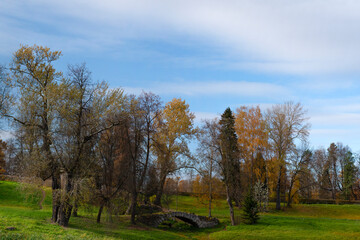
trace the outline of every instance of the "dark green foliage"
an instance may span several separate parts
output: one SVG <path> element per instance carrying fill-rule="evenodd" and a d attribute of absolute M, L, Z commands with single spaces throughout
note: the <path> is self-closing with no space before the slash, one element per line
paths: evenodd
<path fill-rule="evenodd" d="M 346 200 L 350 200 L 351 195 L 352 191 L 352 187 L 356 180 L 356 170 L 355 161 L 351 151 L 348 151 L 345 156 L 344 163 L 344 167 L 343 186 L 343 195 L 345 199 Z"/>
<path fill-rule="evenodd" d="M 238 192 L 240 184 L 240 172 L 239 151 L 237 143 L 237 136 L 235 130 L 235 120 L 232 112 L 230 108 L 227 108 L 224 112 L 221 117 L 220 124 L 220 142 L 222 158 L 221 163 L 221 167 L 222 171 L 223 179 L 230 189 L 231 194 L 234 199 L 239 199 L 239 194 Z"/>
<path fill-rule="evenodd" d="M 249 190 L 247 195 L 243 202 L 243 208 L 242 219 L 245 224 L 256 224 L 259 219 L 258 210 L 258 204 L 253 195 L 253 193 L 252 189 L 250 190 Z"/>

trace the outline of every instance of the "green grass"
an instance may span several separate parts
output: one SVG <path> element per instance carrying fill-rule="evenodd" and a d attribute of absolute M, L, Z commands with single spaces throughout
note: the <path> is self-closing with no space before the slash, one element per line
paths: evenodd
<path fill-rule="evenodd" d="M 71 218 L 69 227 L 65 228 L 61 227 L 56 224 L 52 224 L 50 220 L 51 216 L 51 192 L 47 189 L 47 194 L 44 205 L 44 209 L 40 210 L 38 204 L 39 197 L 26 197 L 18 183 L 0 181 L 0 240 L 11 239 L 145 239 L 184 239 L 185 237 L 178 233 L 149 228 L 145 226 L 133 226 L 129 224 L 129 220 L 127 216 L 123 217 L 114 217 L 113 223 L 109 223 L 105 222 L 97 225 L 94 215 L 87 215 L 77 218 Z M 17 229 L 13 231 L 6 230 L 7 227 L 14 227 Z"/>
<path fill-rule="evenodd" d="M 273 203 L 270 206 L 270 210 L 267 214 L 262 214 L 259 223 L 255 225 L 248 225 L 242 224 L 235 226 L 229 226 L 229 211 L 225 200 L 218 203 L 215 209 L 212 211 L 213 215 L 221 220 L 223 224 L 217 228 L 207 230 L 206 234 L 199 232 L 195 234 L 188 234 L 188 236 L 195 237 L 202 237 L 208 239 L 360 239 L 360 205 L 337 205 L 315 204 L 311 205 L 295 204 L 291 208 L 287 208 L 282 211 L 275 211 Z M 195 198 L 178 196 L 178 211 L 187 211 L 202 215 L 208 215 L 206 206 L 199 203 Z M 240 216 L 241 212 L 235 208 L 235 215 Z M 176 209 L 175 201 L 170 206 L 169 208 Z"/>
<path fill-rule="evenodd" d="M 46 198 L 41 211 L 38 206 L 39 196 L 38 192 L 27 198 L 24 193 L 24 188 L 20 188 L 19 183 L 0 181 L 0 240 L 11 239 L 158 239 L 360 239 L 360 205 L 296 205 L 283 211 L 272 210 L 266 214 L 262 214 L 259 223 L 255 225 L 245 225 L 229 226 L 229 211 L 225 200 L 214 204 L 213 215 L 220 219 L 221 223 L 218 227 L 209 229 L 197 229 L 184 223 L 178 222 L 171 228 L 164 226 L 157 229 L 147 227 L 139 224 L 135 226 L 131 225 L 128 216 L 113 217 L 113 223 L 106 222 L 104 217 L 101 224 L 97 224 L 95 218 L 96 214 L 82 211 L 79 218 L 71 218 L 69 227 L 65 228 L 51 223 L 51 190 L 46 188 Z M 207 216 L 207 206 L 200 204 L 195 197 L 178 196 L 178 210 L 195 213 L 201 215 Z M 169 208 L 176 210 L 175 196 Z M 14 231 L 6 230 L 7 227 L 16 227 Z M 240 216 L 240 212 L 237 208 L 235 212 L 236 216 Z"/>

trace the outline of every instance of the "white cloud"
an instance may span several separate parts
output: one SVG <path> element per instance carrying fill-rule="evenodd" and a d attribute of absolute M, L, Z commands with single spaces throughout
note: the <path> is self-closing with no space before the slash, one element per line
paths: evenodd
<path fill-rule="evenodd" d="M 235 1 L 192 1 L 188 0 L 180 1 L 124 1 L 106 0 L 102 1 L 88 0 L 79 0 L 49 1 L 45 0 L 23 1 L 4 0 L 0 4 L 0 11 L 4 18 L 10 18 L 15 21 L 8 28 L 12 34 L 27 26 L 17 26 L 23 22 L 30 22 L 41 23 L 48 26 L 47 38 L 54 37 L 51 32 L 58 31 L 72 35 L 67 37 L 71 39 L 75 36 L 80 39 L 87 40 L 89 46 L 108 47 L 127 38 L 135 39 L 140 38 L 164 39 L 181 42 L 181 38 L 185 36 L 197 39 L 201 42 L 221 47 L 225 55 L 229 57 L 228 64 L 237 67 L 257 70 L 293 73 L 316 73 L 350 71 L 359 71 L 360 53 L 360 31 L 358 27 L 360 6 L 360 2 L 347 0 L 312 1 L 306 0 L 286 1 L 282 0 L 268 1 L 253 0 Z M 63 41 L 66 36 L 57 39 L 57 44 L 71 45 L 71 41 Z M 2 27 L 0 31 L 3 36 L 7 29 Z M 7 45 L 13 44 L 8 41 Z"/>
<path fill-rule="evenodd" d="M 262 97 L 276 98 L 280 96 L 285 97 L 291 97 L 291 91 L 288 89 L 282 86 L 270 83 L 255 82 L 243 81 L 236 82 L 230 81 L 212 81 L 208 82 L 192 81 L 185 81 L 187 82 L 165 83 L 155 84 L 151 87 L 143 89 L 142 88 L 124 87 L 126 93 L 127 92 L 137 94 L 143 90 L 147 91 L 151 91 L 157 94 L 179 94 L 191 96 L 196 96 L 225 95 L 229 95 L 247 97 Z"/>
<path fill-rule="evenodd" d="M 218 114 L 207 112 L 196 112 L 194 113 L 196 118 L 195 117 L 195 121 L 198 123 L 200 123 L 204 120 L 210 120 L 215 119 L 220 117 L 220 114 Z"/>
<path fill-rule="evenodd" d="M 360 113 L 338 113 L 336 114 L 326 114 L 316 115 L 311 117 L 311 122 L 313 125 L 325 127 L 325 128 L 330 126 L 335 127 L 342 127 L 343 129 L 347 128 L 351 128 L 359 126 L 360 120 Z"/>

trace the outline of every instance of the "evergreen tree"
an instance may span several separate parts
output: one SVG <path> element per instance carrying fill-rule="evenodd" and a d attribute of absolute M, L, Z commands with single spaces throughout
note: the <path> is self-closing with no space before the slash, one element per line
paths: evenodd
<path fill-rule="evenodd" d="M 235 120 L 232 111 L 228 107 L 222 115 L 219 123 L 220 127 L 220 137 L 221 159 L 220 164 L 223 180 L 226 186 L 227 200 L 229 206 L 230 214 L 231 221 L 232 225 L 235 225 L 233 209 L 232 201 L 234 200 L 239 204 L 240 194 L 239 195 L 240 187 L 240 170 L 239 151 L 237 143 L 237 136 L 235 130 Z"/>
<path fill-rule="evenodd" d="M 350 198 L 352 193 L 352 189 L 353 185 L 356 180 L 356 170 L 355 161 L 351 151 L 348 151 L 346 154 L 344 161 L 344 165 L 343 182 L 343 195 L 345 199 L 346 200 L 350 200 Z"/>
<path fill-rule="evenodd" d="M 242 219 L 245 224 L 256 224 L 259 219 L 258 210 L 258 204 L 255 198 L 254 198 L 252 189 L 250 189 L 243 203 L 243 210 Z"/>

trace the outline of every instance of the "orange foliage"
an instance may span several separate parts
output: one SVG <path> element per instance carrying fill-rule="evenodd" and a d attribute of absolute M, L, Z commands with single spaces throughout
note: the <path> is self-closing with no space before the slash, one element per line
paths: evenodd
<path fill-rule="evenodd" d="M 252 179 L 254 183 L 255 181 L 254 177 L 259 180 L 262 178 L 263 173 L 263 169 L 265 162 L 262 162 L 263 159 L 257 157 L 257 153 L 262 153 L 268 146 L 268 137 L 266 129 L 266 124 L 261 112 L 259 106 L 255 107 L 250 107 L 242 106 L 236 110 L 235 119 L 235 129 L 238 136 L 238 143 L 241 150 L 242 156 L 245 162 L 244 170 L 248 177 L 248 179 Z M 260 162 L 255 162 L 257 160 Z"/>
<path fill-rule="evenodd" d="M 206 177 L 202 177 L 198 174 L 193 182 L 193 194 L 197 199 L 200 204 L 205 206 L 209 204 L 210 196 L 209 197 L 210 188 L 209 181 Z M 211 182 L 212 184 L 212 202 L 216 205 L 220 204 L 219 203 L 218 199 L 222 199 L 220 198 L 225 195 L 224 188 L 224 184 L 220 179 L 216 178 L 212 178 Z"/>

